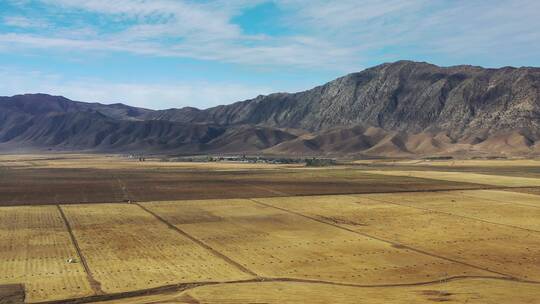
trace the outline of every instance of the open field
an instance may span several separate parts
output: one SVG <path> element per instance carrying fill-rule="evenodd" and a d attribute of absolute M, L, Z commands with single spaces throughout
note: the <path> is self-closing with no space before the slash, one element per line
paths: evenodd
<path fill-rule="evenodd" d="M 265 278 L 290 278 L 365 285 L 374 283 L 395 284 L 411 283 L 442 279 L 449 276 L 485 276 L 491 273 L 461 264 L 423 254 L 371 238 L 340 229 L 248 200 L 209 200 L 165 203 L 149 203 L 144 206 L 179 228 L 226 255 L 234 258 L 238 263 Z"/>
<path fill-rule="evenodd" d="M 311 169 L 297 166 L 274 166 L 263 164 L 137 162 L 113 156 L 69 155 L 41 156 L 37 155 L 9 156 L 1 155 L 0 160 L 0 242 L 0 302 L 18 297 L 16 284 L 22 284 L 29 303 L 274 303 L 424 303 L 443 302 L 466 303 L 536 303 L 540 297 L 540 196 L 532 194 L 539 189 L 535 162 L 479 163 L 477 171 L 460 174 L 438 165 L 412 170 L 373 163 Z M 496 175 L 496 167 L 511 174 Z"/>
<path fill-rule="evenodd" d="M 56 206 L 40 206 L 38 207 L 5 207 L 0 210 L 0 285 L 7 284 L 25 284 L 26 300 L 31 302 L 46 299 L 51 300 L 89 296 L 94 294 L 91 287 L 85 270 L 80 263 L 67 263 L 66 260 L 70 258 L 79 259 L 77 251 L 71 241 L 69 233 Z"/>
<path fill-rule="evenodd" d="M 112 293 L 149 288 L 178 283 L 249 279 L 251 275 L 246 273 L 185 236 L 171 229 L 150 214 L 146 212 L 136 205 L 120 204 L 101 204 L 99 205 L 80 205 L 62 206 L 68 221 L 95 280 L 100 283 L 100 289 L 105 293 Z"/>
<path fill-rule="evenodd" d="M 86 155 L 69 155 L 64 158 L 60 155 L 52 155 L 48 158 L 32 156 L 0 157 L 0 205 L 59 204 L 84 203 L 105 203 L 130 201 L 161 201 L 187 199 L 206 199 L 239 198 L 324 194 L 346 194 L 403 191 L 419 191 L 453 189 L 475 189 L 489 187 L 485 185 L 458 182 L 434 180 L 402 176 L 388 176 L 367 173 L 363 169 L 342 167 L 328 168 L 309 168 L 277 165 L 236 163 L 203 163 L 139 162 L 135 160 L 113 156 L 97 156 L 93 158 Z"/>
<path fill-rule="evenodd" d="M 300 214 L 366 235 L 407 246 L 481 268 L 496 273 L 509 275 L 525 280 L 540 280 L 540 230 L 532 230 L 538 226 L 538 207 L 519 205 L 509 208 L 502 203 L 465 196 L 460 191 L 445 193 L 418 193 L 386 194 L 322 197 L 279 199 L 267 198 L 258 200 L 264 203 Z M 484 212 L 477 211 L 483 206 Z"/>

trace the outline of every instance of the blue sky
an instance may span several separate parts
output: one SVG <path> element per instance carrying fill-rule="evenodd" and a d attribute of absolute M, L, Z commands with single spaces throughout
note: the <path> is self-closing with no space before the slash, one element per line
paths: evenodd
<path fill-rule="evenodd" d="M 155 109 L 189 106 L 204 108 L 250 98 L 273 92 L 293 92 L 311 88 L 340 76 L 382 63 L 404 59 L 431 62 L 440 65 L 472 64 L 490 67 L 511 66 L 540 66 L 540 0 L 395 0 L 378 1 L 370 0 L 199 0 L 0 0 L 0 96 L 40 92 L 64 96 L 76 100 L 109 103 L 119 102 Z"/>

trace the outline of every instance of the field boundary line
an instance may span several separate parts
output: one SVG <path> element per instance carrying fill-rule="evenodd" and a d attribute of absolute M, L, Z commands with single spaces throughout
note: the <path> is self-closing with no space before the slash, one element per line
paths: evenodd
<path fill-rule="evenodd" d="M 82 251 L 74 234 L 71 226 L 61 206 L 57 204 L 56 206 L 64 222 L 71 239 L 72 243 L 74 246 L 81 262 L 86 273 L 91 287 L 96 294 L 99 295 L 105 294 L 101 287 L 101 283 L 95 279 L 86 259 L 82 252 Z"/>
<path fill-rule="evenodd" d="M 197 238 L 194 237 L 183 230 L 170 223 L 165 219 L 156 213 L 152 211 L 138 203 L 133 203 L 146 212 L 150 214 L 163 223 L 169 228 L 179 233 L 205 249 L 221 259 L 234 266 L 243 272 L 250 275 L 254 276 L 258 278 L 259 275 L 235 261 L 229 257 L 223 254 L 207 244 Z"/>
<path fill-rule="evenodd" d="M 32 304 L 57 304 L 68 303 L 72 304 L 79 303 L 89 303 L 97 301 L 109 301 L 132 298 L 134 297 L 155 295 L 159 294 L 183 292 L 200 287 L 227 284 L 273 283 L 282 282 L 329 285 L 358 288 L 397 288 L 421 286 L 435 285 L 445 283 L 462 280 L 472 280 L 477 279 L 488 280 L 505 281 L 528 284 L 540 284 L 540 282 L 532 281 L 516 280 L 506 277 L 480 276 L 453 276 L 440 280 L 436 280 L 412 283 L 392 284 L 360 284 L 332 282 L 320 280 L 299 279 L 289 278 L 256 278 L 243 280 L 227 281 L 217 282 L 219 281 L 182 283 L 160 286 L 153 288 L 91 296 L 78 298 L 59 300 L 36 302 Z"/>
<path fill-rule="evenodd" d="M 369 234 L 357 231 L 335 224 L 328 222 L 297 212 L 278 207 L 263 203 L 253 199 L 249 199 L 258 204 L 268 207 L 273 208 L 309 219 L 320 223 L 328 225 L 350 232 L 380 241 L 390 244 L 397 248 L 401 247 L 421 254 L 444 260 L 463 265 L 480 270 L 503 276 L 517 281 L 521 281 L 520 279 L 508 274 L 492 270 L 450 258 L 432 253 L 403 244 L 393 241 L 374 236 Z"/>
<path fill-rule="evenodd" d="M 455 217 L 459 218 L 472 220 L 481 222 L 489 224 L 501 226 L 514 229 L 524 230 L 528 232 L 540 233 L 539 230 L 530 229 L 507 224 L 494 222 L 474 217 L 470 217 L 462 215 L 455 214 L 443 211 L 435 210 L 429 208 L 425 208 L 414 206 L 408 205 L 406 204 L 393 202 L 380 199 L 376 199 L 369 197 L 369 199 L 380 202 L 385 203 L 391 204 L 403 207 L 413 208 L 414 209 L 432 212 Z M 508 204 L 510 203 L 498 202 L 504 204 Z M 475 199 L 481 199 L 480 197 Z M 359 202 L 354 202 L 357 203 Z"/>

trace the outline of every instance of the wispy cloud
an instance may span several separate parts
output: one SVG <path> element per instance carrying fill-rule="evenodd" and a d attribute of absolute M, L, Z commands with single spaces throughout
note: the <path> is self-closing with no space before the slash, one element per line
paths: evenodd
<path fill-rule="evenodd" d="M 335 67 L 340 64 L 343 68 L 354 55 L 353 50 L 316 37 L 301 35 L 293 35 L 281 37 L 272 37 L 264 35 L 246 35 L 241 27 L 231 21 L 233 17 L 239 14 L 242 10 L 257 4 L 258 1 L 213 1 L 197 4 L 193 2 L 158 0 L 151 1 L 137 0 L 104 1 L 100 0 L 89 1 L 70 0 L 42 0 L 45 4 L 62 10 L 64 15 L 71 10 L 99 14 L 110 23 L 100 28 L 99 24 L 84 24 L 85 28 L 95 28 L 94 32 L 88 31 L 82 35 L 73 35 L 81 29 L 74 25 L 63 29 L 60 24 L 54 31 L 45 34 L 35 33 L 0 33 L 0 42 L 12 47 L 37 48 L 46 48 L 55 47 L 61 49 L 119 51 L 160 56 L 170 56 L 255 65 L 290 65 L 302 67 Z M 118 24 L 118 30 L 110 24 Z M 333 56 L 331 63 L 326 59 Z"/>
<path fill-rule="evenodd" d="M 539 33 L 540 22 L 536 15 L 540 8 L 540 2 L 533 0 L 456 1 L 402 0 L 346 0 L 340 1 L 318 0 L 278 0 L 272 1 L 286 13 L 275 21 L 293 29 L 295 34 L 276 36 L 246 34 L 241 27 L 231 20 L 246 9 L 266 1 L 218 0 L 200 2 L 176 0 L 40 0 L 49 7 L 61 11 L 63 15 L 85 12 L 99 15 L 102 22 L 69 25 L 57 24 L 54 31 L 43 33 L 3 33 L 0 37 L 0 43 L 31 48 L 53 47 L 68 49 L 118 51 L 160 56 L 171 56 L 255 65 L 290 66 L 344 70 L 359 66 L 370 60 L 373 52 L 383 56 L 387 49 L 416 48 L 420 54 L 483 54 L 488 55 L 495 48 L 512 53 L 519 46 L 533 46 L 527 50 L 519 50 L 530 55 L 540 48 Z M 3 21 L 14 26 L 27 27 L 39 25 L 32 20 L 14 16 Z"/>

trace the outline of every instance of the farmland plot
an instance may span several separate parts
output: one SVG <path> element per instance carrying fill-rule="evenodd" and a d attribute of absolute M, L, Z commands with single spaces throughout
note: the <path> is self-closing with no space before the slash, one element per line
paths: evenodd
<path fill-rule="evenodd" d="M 183 230 L 262 277 L 273 278 L 290 278 L 303 280 L 322 281 L 356 284 L 398 284 L 430 281 L 452 276 L 498 276 L 492 273 L 457 263 L 423 254 L 322 223 L 247 200 L 217 200 L 147 203 L 142 205 L 163 218 L 171 224 Z"/>
<path fill-rule="evenodd" d="M 494 272 L 527 280 L 540 280 L 540 234 L 538 233 L 488 222 L 400 204 L 406 201 L 414 201 L 414 197 L 422 197 L 420 193 L 402 193 L 400 194 L 375 194 L 371 195 L 299 197 L 278 200 L 271 198 L 259 199 L 264 203 L 310 216 L 319 220 L 338 225 L 342 227 L 421 250 L 430 253 L 479 267 Z M 436 198 L 436 193 L 425 194 L 427 201 L 432 194 Z"/>
<path fill-rule="evenodd" d="M 88 296 L 94 293 L 89 283 L 86 272 L 80 263 L 68 263 L 67 259 L 78 259 L 78 255 L 72 243 L 66 227 L 56 206 L 46 206 L 42 207 L 10 207 L 0 208 L 0 285 L 7 284 L 25 284 L 26 302 L 33 302 L 54 300 Z"/>
<path fill-rule="evenodd" d="M 102 290 L 107 293 L 130 291 L 180 283 L 233 280 L 246 279 L 250 276 L 176 231 L 172 229 L 136 205 L 122 204 L 100 204 L 98 205 L 71 205 L 62 207 L 66 215 L 95 279 L 101 283 Z"/>
<path fill-rule="evenodd" d="M 487 192 L 481 191 L 454 191 L 450 192 L 416 193 L 372 196 L 372 198 L 421 209 L 475 219 L 502 225 L 540 232 L 540 196 L 515 193 L 503 191 L 491 191 Z M 536 200 L 536 206 L 533 205 Z"/>

